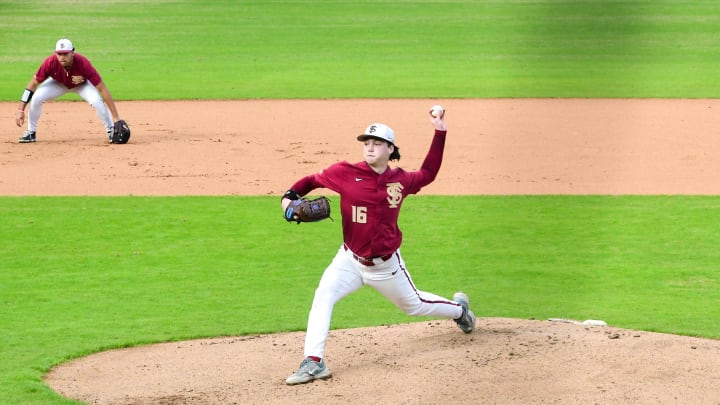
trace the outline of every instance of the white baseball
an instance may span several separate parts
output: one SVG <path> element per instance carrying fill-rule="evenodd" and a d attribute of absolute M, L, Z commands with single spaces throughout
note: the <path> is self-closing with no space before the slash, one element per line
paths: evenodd
<path fill-rule="evenodd" d="M 430 114 L 434 117 L 436 118 L 441 117 L 444 115 L 444 109 L 442 106 L 438 105 L 434 105 L 431 109 Z"/>

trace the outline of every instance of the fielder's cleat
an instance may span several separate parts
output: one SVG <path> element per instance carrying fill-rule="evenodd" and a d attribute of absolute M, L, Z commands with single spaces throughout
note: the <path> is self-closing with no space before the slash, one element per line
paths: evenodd
<path fill-rule="evenodd" d="M 459 292 L 454 294 L 453 299 L 456 302 L 460 303 L 463 309 L 462 317 L 455 319 L 458 327 L 465 333 L 470 333 L 474 330 L 476 318 L 474 314 L 469 307 L 469 300 L 466 294 L 461 292 Z"/>
<path fill-rule="evenodd" d="M 36 132 L 34 131 L 27 130 L 19 139 L 19 143 L 29 143 L 36 142 Z"/>
<path fill-rule="evenodd" d="M 111 143 L 113 143 L 113 134 L 114 130 L 109 130 L 111 131 L 107 131 L 108 138 L 108 142 Z"/>
<path fill-rule="evenodd" d="M 331 377 L 331 373 L 322 360 L 320 362 L 316 362 L 309 358 L 305 358 L 301 363 L 298 371 L 287 378 L 286 383 L 289 385 L 303 384 L 317 379 L 325 379 Z"/>

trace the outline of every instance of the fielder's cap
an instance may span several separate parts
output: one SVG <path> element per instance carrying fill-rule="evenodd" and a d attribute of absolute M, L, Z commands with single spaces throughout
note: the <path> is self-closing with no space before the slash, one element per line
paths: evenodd
<path fill-rule="evenodd" d="M 360 141 L 364 141 L 369 138 L 374 138 L 386 141 L 392 144 L 396 143 L 395 142 L 395 136 L 394 132 L 391 128 L 384 124 L 380 123 L 373 123 L 366 128 L 365 132 L 356 138 Z"/>
<path fill-rule="evenodd" d="M 74 51 L 74 47 L 72 43 L 69 39 L 64 38 L 57 41 L 55 49 L 56 54 L 57 53 L 69 53 L 73 51 Z"/>

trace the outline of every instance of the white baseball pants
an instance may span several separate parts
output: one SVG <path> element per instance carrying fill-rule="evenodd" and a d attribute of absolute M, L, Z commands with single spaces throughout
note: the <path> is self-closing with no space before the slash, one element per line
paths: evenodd
<path fill-rule="evenodd" d="M 431 293 L 421 291 L 416 288 L 406 267 L 399 250 L 395 252 L 391 258 L 384 262 L 380 259 L 375 259 L 375 266 L 364 266 L 352 257 L 352 252 L 341 246 L 333 260 L 324 272 L 315 293 L 313 303 L 309 315 L 304 350 L 304 356 L 323 357 L 334 304 L 344 297 L 366 285 L 374 288 L 405 313 L 412 316 L 430 316 L 451 319 L 456 319 L 462 316 L 462 306 L 458 303 Z"/>
<path fill-rule="evenodd" d="M 29 104 L 28 121 L 28 130 L 33 131 L 37 131 L 38 123 L 42 113 L 43 104 L 47 101 L 56 99 L 69 92 L 75 92 L 93 107 L 98 117 L 103 124 L 107 132 L 112 131 L 114 126 L 111 113 L 105 104 L 100 93 L 97 88 L 87 81 L 83 84 L 72 89 L 69 89 L 50 77 L 38 86 Z"/>

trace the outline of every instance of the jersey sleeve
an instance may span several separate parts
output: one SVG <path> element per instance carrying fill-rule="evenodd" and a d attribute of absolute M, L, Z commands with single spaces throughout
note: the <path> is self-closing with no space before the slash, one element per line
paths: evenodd
<path fill-rule="evenodd" d="M 407 193 L 412 194 L 419 192 L 421 188 L 431 183 L 436 177 L 439 171 L 442 162 L 447 131 L 435 130 L 434 136 L 431 143 L 429 150 L 419 170 L 409 173 L 411 179 Z"/>
<path fill-rule="evenodd" d="M 80 55 L 76 54 L 75 56 L 76 60 L 75 62 L 80 62 L 80 74 L 85 77 L 85 79 L 95 86 L 97 86 L 103 81 L 99 73 L 88 59 Z"/>
<path fill-rule="evenodd" d="M 56 60 L 54 55 L 45 59 L 34 75 L 35 79 L 38 83 L 41 83 L 47 79 L 51 74 L 52 64 L 54 60 Z"/>
<path fill-rule="evenodd" d="M 337 163 L 317 173 L 306 176 L 294 183 L 291 189 L 296 191 L 300 196 L 304 196 L 313 190 L 319 188 L 326 188 L 339 193 L 341 192 L 343 175 L 342 175 L 350 164 L 346 162 L 340 162 L 342 163 Z"/>

